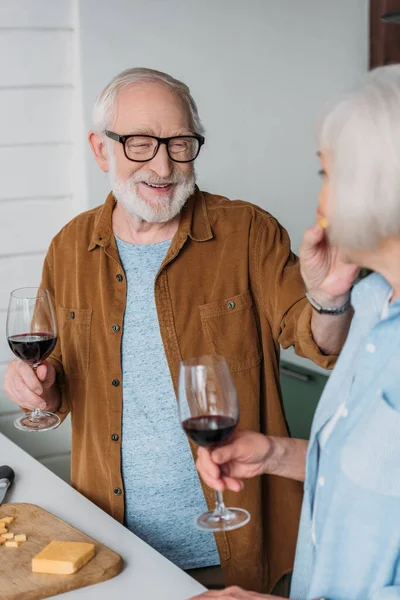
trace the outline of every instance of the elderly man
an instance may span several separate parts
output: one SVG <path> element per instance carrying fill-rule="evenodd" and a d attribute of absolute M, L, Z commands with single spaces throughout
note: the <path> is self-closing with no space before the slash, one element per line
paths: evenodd
<path fill-rule="evenodd" d="M 236 502 L 251 512 L 252 520 L 243 530 L 212 535 L 194 529 L 194 517 L 212 504 L 213 491 L 199 483 L 192 455 L 196 454 L 179 426 L 175 396 L 180 359 L 214 352 L 226 356 L 237 387 L 241 409 L 241 426 L 277 436 L 287 436 L 279 383 L 279 346 L 295 346 L 297 352 L 326 367 L 332 366 L 347 334 L 351 313 L 347 311 L 349 290 L 355 277 L 354 269 L 340 264 L 326 243 L 323 230 L 317 226 L 308 232 L 303 247 L 303 277 L 316 311 L 306 299 L 298 261 L 291 251 L 287 233 L 272 216 L 252 204 L 203 193 L 196 187 L 193 164 L 204 142 L 203 130 L 194 101 L 186 85 L 163 73 L 146 69 L 130 69 L 114 78 L 96 101 L 89 140 L 98 166 L 108 174 L 112 191 L 103 205 L 75 218 L 53 239 L 44 264 L 42 285 L 51 291 L 57 307 L 59 338 L 56 350 L 36 374 L 20 361 L 12 361 L 7 372 L 5 388 L 11 399 L 24 408 L 43 407 L 57 412 L 61 418 L 72 413 L 72 485 L 182 568 L 210 586 L 222 570 L 226 584 L 235 583 L 263 591 L 292 569 L 302 494 L 301 484 L 272 477 L 250 481 Z"/>

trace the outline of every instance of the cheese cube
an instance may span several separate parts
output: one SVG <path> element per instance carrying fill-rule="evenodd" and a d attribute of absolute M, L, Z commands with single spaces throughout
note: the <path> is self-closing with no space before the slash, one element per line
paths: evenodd
<path fill-rule="evenodd" d="M 0 537 L 0 546 L 5 543 L 6 540 Z"/>
<path fill-rule="evenodd" d="M 8 529 L 5 527 L 0 527 L 0 535 L 5 534 L 9 533 L 8 532 Z"/>
<path fill-rule="evenodd" d="M 19 548 L 20 543 L 14 540 L 9 540 L 11 541 L 5 541 L 5 547 Z"/>
<path fill-rule="evenodd" d="M 37 573 L 58 574 L 62 575 L 75 573 L 94 557 L 95 553 L 95 549 L 94 544 L 83 542 L 52 541 L 37 555 L 32 560 L 32 571 Z"/>
<path fill-rule="evenodd" d="M 2 538 L 5 540 L 9 540 L 14 538 L 14 534 L 12 533 L 5 533 L 1 535 L 1 539 Z M 17 539 L 16 541 L 18 541 Z"/>
<path fill-rule="evenodd" d="M 17 534 L 14 536 L 14 540 L 18 542 L 22 542 L 27 540 L 26 534 Z M 12 535 L 14 534 L 9 534 Z"/>
<path fill-rule="evenodd" d="M 10 524 L 14 522 L 14 518 L 10 516 L 5 516 L 7 517 L 0 517 L 0 523 L 6 524 Z"/>

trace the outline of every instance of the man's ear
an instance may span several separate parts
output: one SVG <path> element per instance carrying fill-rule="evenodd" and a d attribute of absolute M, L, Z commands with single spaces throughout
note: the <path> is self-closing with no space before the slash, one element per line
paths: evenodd
<path fill-rule="evenodd" d="M 108 155 L 104 138 L 104 135 L 100 135 L 95 133 L 91 131 L 88 136 L 88 140 L 97 163 L 102 171 L 107 172 L 109 171 L 109 162 Z"/>

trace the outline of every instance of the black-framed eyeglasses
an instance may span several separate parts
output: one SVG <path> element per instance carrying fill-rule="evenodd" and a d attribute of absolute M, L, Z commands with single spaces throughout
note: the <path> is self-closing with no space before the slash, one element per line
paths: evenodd
<path fill-rule="evenodd" d="M 164 138 L 148 135 L 120 135 L 112 131 L 106 130 L 105 135 L 123 145 L 125 155 L 127 159 L 136 162 L 147 162 L 151 160 L 156 156 L 161 144 L 165 144 L 169 158 L 174 162 L 183 163 L 193 162 L 196 159 L 205 140 L 203 136 L 196 134 L 197 135 L 177 136 Z"/>

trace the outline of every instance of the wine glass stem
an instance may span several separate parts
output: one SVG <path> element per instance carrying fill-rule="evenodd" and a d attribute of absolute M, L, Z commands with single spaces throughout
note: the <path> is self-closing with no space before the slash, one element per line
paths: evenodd
<path fill-rule="evenodd" d="M 41 412 L 40 408 L 35 408 L 32 412 L 30 416 L 30 420 L 34 422 L 37 422 L 43 415 L 42 410 Z"/>
<path fill-rule="evenodd" d="M 219 516 L 223 517 L 227 514 L 227 510 L 225 505 L 224 503 L 223 496 L 222 492 L 217 491 L 215 492 L 216 498 L 216 504 L 214 513 Z"/>
<path fill-rule="evenodd" d="M 43 415 L 42 410 L 41 412 L 40 408 L 36 408 L 31 412 L 30 419 L 33 422 L 37 422 Z M 36 375 L 37 368 L 40 366 L 41 363 L 40 362 L 33 365 L 32 368 Z"/>

